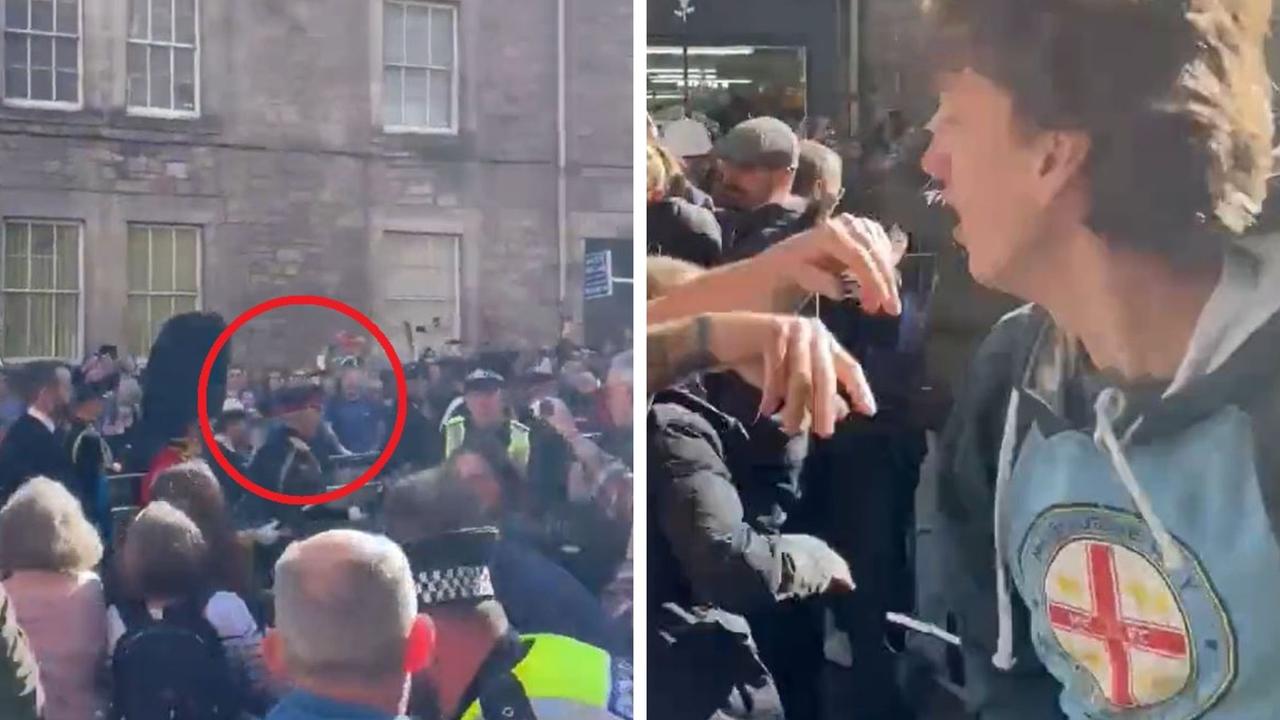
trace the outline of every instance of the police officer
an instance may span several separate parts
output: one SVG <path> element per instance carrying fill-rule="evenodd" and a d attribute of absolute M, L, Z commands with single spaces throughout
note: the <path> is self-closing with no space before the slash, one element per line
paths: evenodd
<path fill-rule="evenodd" d="M 495 528 L 449 530 L 413 539 L 395 538 L 403 545 L 414 575 L 420 611 L 429 613 L 435 623 L 440 650 L 439 658 L 414 684 L 409 710 L 422 717 L 443 717 L 473 720 L 630 720 L 632 716 L 632 672 L 630 663 L 599 648 L 564 636 L 547 634 L 520 635 L 509 623 L 502 605 L 496 600 L 489 566 L 499 534 Z M 426 533 L 441 529 L 441 523 L 424 517 Z M 479 664 L 461 671 L 468 658 L 483 658 Z"/>
<path fill-rule="evenodd" d="M 523 472 L 528 469 L 531 443 L 529 427 L 509 416 L 505 403 L 504 392 L 505 381 L 502 375 L 488 369 L 478 368 L 467 376 L 464 384 L 463 409 L 445 420 L 442 426 L 444 442 L 444 454 L 446 458 L 462 446 L 467 436 L 472 433 L 490 433 L 506 448 L 513 463 Z"/>

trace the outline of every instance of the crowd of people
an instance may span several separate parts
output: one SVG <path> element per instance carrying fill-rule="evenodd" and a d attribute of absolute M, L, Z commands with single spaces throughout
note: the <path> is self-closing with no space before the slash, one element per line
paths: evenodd
<path fill-rule="evenodd" d="M 652 124 L 648 152 L 648 617 L 648 708 L 662 718 L 1005 718 L 1272 717 L 1280 703 L 1271 675 L 1273 621 L 1259 614 L 1280 575 L 1273 497 L 1278 467 L 1267 442 L 1276 420 L 1277 244 L 1265 202 L 1273 170 L 1271 92 L 1264 50 L 1271 2 L 1098 3 L 938 1 L 923 16 L 941 99 L 926 129 L 891 152 L 889 178 L 912 189 L 841 188 L 840 156 L 773 117 L 752 117 L 723 134 L 707 157 L 676 157 Z M 974 281 L 1030 304 L 978 329 L 962 342 L 938 337 L 936 316 L 955 312 L 943 294 L 941 259 L 921 280 L 920 255 L 943 254 L 954 239 Z M 966 347 L 968 369 L 940 398 L 928 368 L 933 350 Z"/>
<path fill-rule="evenodd" d="M 5 427 L 0 460 L 0 718 L 53 720 L 209 720 L 335 718 L 631 718 L 631 468 L 632 371 L 630 351 L 602 356 L 566 341 L 538 353 L 427 351 L 404 368 L 408 401 L 399 441 L 371 483 L 340 501 L 302 506 L 268 501 L 235 479 L 230 468 L 261 488 L 290 495 L 314 495 L 339 487 L 370 467 L 387 446 L 397 425 L 396 378 L 364 344 L 343 336 L 310 368 L 288 372 L 232 363 L 230 347 L 218 357 L 205 390 L 216 447 L 205 444 L 197 410 L 200 365 L 225 325 L 215 313 L 188 313 L 168 320 L 142 364 L 104 348 L 78 365 L 39 360 L 5 368 Z"/>

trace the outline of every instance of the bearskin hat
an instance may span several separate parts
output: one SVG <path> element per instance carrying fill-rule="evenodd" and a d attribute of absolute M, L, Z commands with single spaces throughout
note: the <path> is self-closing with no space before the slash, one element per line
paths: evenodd
<path fill-rule="evenodd" d="M 174 316 L 163 325 L 152 346 L 142 378 L 141 424 L 135 458 L 140 464 L 150 463 L 150 457 L 168 441 L 184 436 L 192 423 L 197 421 L 198 382 L 205 358 L 227 325 L 220 314 L 210 312 L 191 312 Z M 208 383 L 207 405 L 216 417 L 224 402 L 231 355 L 231 343 L 227 342 L 214 364 Z"/>

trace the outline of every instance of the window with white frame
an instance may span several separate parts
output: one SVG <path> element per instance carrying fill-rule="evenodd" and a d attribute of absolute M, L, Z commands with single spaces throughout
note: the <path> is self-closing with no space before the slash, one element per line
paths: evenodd
<path fill-rule="evenodd" d="M 199 113 L 199 59 L 198 0 L 128 0 L 130 11 L 129 39 L 127 53 L 127 104 L 131 113 L 192 116 Z"/>
<path fill-rule="evenodd" d="M 4 98 L 9 103 L 77 107 L 81 104 L 81 11 L 80 0 L 4 0 Z"/>
<path fill-rule="evenodd" d="M 5 358 L 76 358 L 80 353 L 81 288 L 81 223 L 72 221 L 6 219 L 3 226 L 2 270 L 3 287 L 0 291 L 0 344 Z"/>
<path fill-rule="evenodd" d="M 383 8 L 383 42 L 384 58 L 382 92 L 384 125 L 387 129 L 426 132 L 455 132 L 457 125 L 457 8 L 452 5 L 406 0 L 385 0 Z"/>
<path fill-rule="evenodd" d="M 127 264 L 128 290 L 125 318 L 127 347 L 133 354 L 146 355 L 162 325 L 172 316 L 197 309 L 200 302 L 201 276 L 201 233 L 198 227 L 176 225 L 130 224 L 128 228 Z"/>
<path fill-rule="evenodd" d="M 407 321 L 411 329 L 422 328 L 415 336 L 419 349 L 425 346 L 441 347 L 448 340 L 459 338 L 460 328 L 459 278 L 460 274 L 460 239 L 457 235 L 397 232 L 384 232 L 378 255 L 381 264 L 380 273 L 384 290 L 378 320 L 382 327 L 386 328 L 403 360 L 412 360 L 404 343 L 399 340 L 404 334 L 399 331 Z"/>

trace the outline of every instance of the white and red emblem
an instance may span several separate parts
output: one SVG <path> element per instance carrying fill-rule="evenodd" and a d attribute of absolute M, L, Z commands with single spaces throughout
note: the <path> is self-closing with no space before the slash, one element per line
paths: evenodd
<path fill-rule="evenodd" d="M 1050 561 L 1044 580 L 1045 608 L 1052 631 L 1065 652 L 1090 673 L 1109 702 L 1117 708 L 1136 708 L 1160 703 L 1176 695 L 1188 682 L 1192 669 L 1188 621 L 1167 578 L 1149 559 L 1127 547 L 1094 539 L 1078 539 L 1065 544 Z"/>

